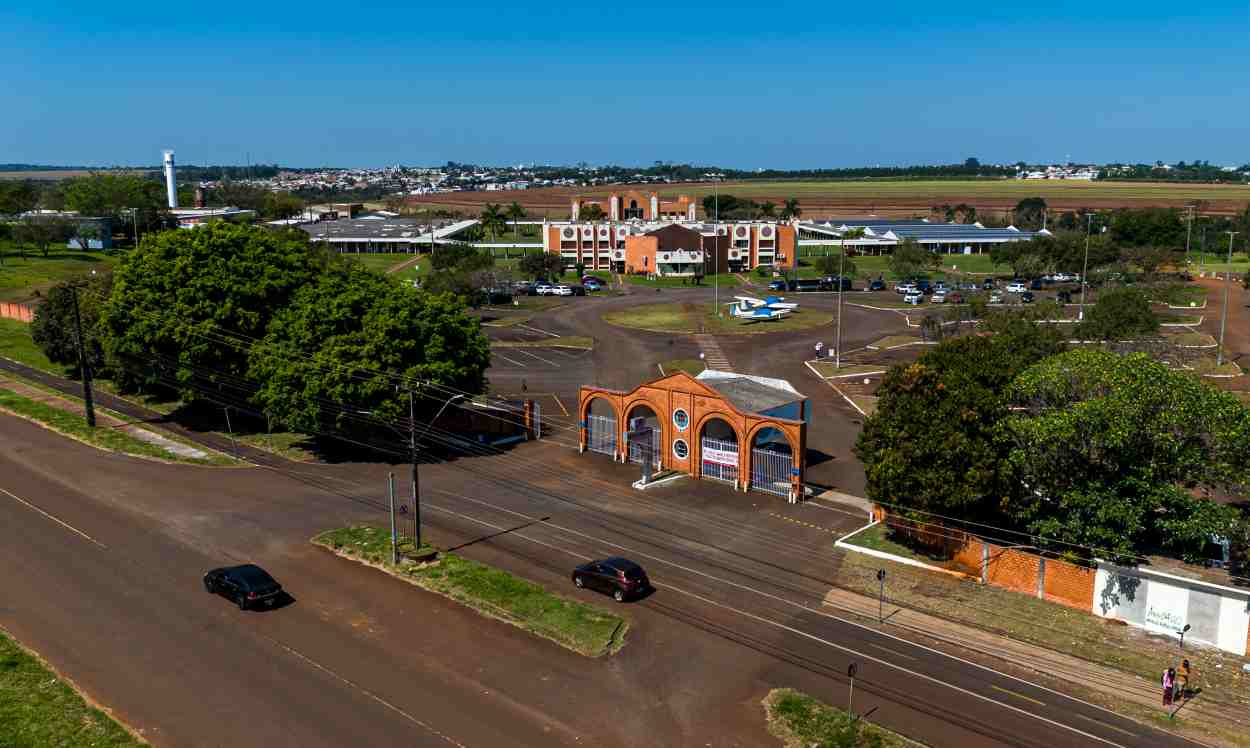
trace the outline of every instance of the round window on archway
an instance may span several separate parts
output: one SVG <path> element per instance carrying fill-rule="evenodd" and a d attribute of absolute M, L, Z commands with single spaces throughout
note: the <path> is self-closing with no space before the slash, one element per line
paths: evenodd
<path fill-rule="evenodd" d="M 688 446 L 685 440 L 681 439 L 675 439 L 672 446 L 673 455 L 680 460 L 685 460 L 688 456 Z"/>
<path fill-rule="evenodd" d="M 678 408 L 673 412 L 673 424 L 678 431 L 683 432 L 688 428 L 689 422 L 689 417 L 687 412 L 683 409 Z"/>

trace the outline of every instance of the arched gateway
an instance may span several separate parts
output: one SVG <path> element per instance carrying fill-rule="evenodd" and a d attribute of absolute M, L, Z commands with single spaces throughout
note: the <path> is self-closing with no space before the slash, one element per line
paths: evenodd
<path fill-rule="evenodd" d="M 643 462 L 647 457 L 656 469 L 683 471 L 695 478 L 705 478 L 728 483 L 741 490 L 758 490 L 798 500 L 802 495 L 806 445 L 806 425 L 811 416 L 808 400 L 784 380 L 709 370 L 695 377 L 681 371 L 646 383 L 628 392 L 582 386 L 579 398 L 580 450 L 611 454 L 616 461 Z M 607 429 L 616 427 L 609 437 Z"/>

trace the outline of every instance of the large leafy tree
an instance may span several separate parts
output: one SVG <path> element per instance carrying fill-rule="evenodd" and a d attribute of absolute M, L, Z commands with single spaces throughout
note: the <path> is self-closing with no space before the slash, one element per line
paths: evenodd
<path fill-rule="evenodd" d="M 44 302 L 37 306 L 31 326 L 31 337 L 51 362 L 69 366 L 77 376 L 79 364 L 73 302 L 74 291 L 70 284 L 81 284 L 79 295 L 79 309 L 83 333 L 84 351 L 88 365 L 92 372 L 100 373 L 105 367 L 104 350 L 99 337 L 99 321 L 102 309 L 112 290 L 112 273 L 106 272 L 87 277 L 59 283 L 48 290 Z"/>
<path fill-rule="evenodd" d="M 15 215 L 32 210 L 38 205 L 40 196 L 39 189 L 30 181 L 8 181 L 0 181 L 0 215 Z"/>
<path fill-rule="evenodd" d="M 440 246 L 431 257 L 432 272 L 423 280 L 424 288 L 432 293 L 449 293 L 476 304 L 483 281 L 489 282 L 489 274 L 484 273 L 494 266 L 494 257 L 490 250 L 480 250 L 469 244 L 457 243 Z"/>
<path fill-rule="evenodd" d="M 480 330 L 479 321 L 467 315 L 463 302 L 451 295 L 425 293 L 354 263 L 334 262 L 328 270 L 295 294 L 290 305 L 275 316 L 263 341 L 251 350 L 250 377 L 262 384 L 255 399 L 270 416 L 292 428 L 310 432 L 330 430 L 355 434 L 376 429 L 379 422 L 396 423 L 408 420 L 408 390 L 413 388 L 418 419 L 431 416 L 452 391 L 480 393 L 485 385 L 484 373 L 489 364 L 489 343 Z"/>
<path fill-rule="evenodd" d="M 1052 328 L 1005 316 L 993 336 L 970 336 L 944 341 L 912 364 L 893 368 L 887 375 L 879 391 L 878 410 L 866 420 L 854 452 L 864 464 L 869 498 L 904 511 L 913 509 L 983 522 L 997 521 L 1012 504 L 1021 489 L 1008 464 L 1009 444 L 1002 438 L 999 427 L 1010 411 L 1005 389 L 1019 371 L 1063 349 L 1062 339 Z"/>
<path fill-rule="evenodd" d="M 491 237 L 492 241 L 496 239 L 501 232 L 506 228 L 506 220 L 505 215 L 502 211 L 499 204 L 487 203 L 479 218 L 482 229 L 488 233 Z"/>
<path fill-rule="evenodd" d="M 1195 496 L 1196 488 L 1227 486 L 1244 477 L 1250 433 L 1250 415 L 1233 395 L 1213 389 L 1188 374 L 1173 371 L 1143 354 L 1120 356 L 1105 351 L 1081 349 L 1055 356 L 1021 373 L 1007 393 L 1016 409 L 1002 429 L 1011 444 L 1010 464 L 1025 488 L 1012 503 L 1010 514 L 1036 536 L 1128 554 L 1167 548 L 1190 558 L 1199 554 L 1209 535 L 1229 532 L 1236 518 L 1235 510 Z"/>
<path fill-rule="evenodd" d="M 324 251 L 311 245 L 303 231 L 274 232 L 263 228 L 222 222 L 187 230 L 169 231 L 146 235 L 138 248 L 125 257 L 115 272 L 113 289 L 101 317 L 101 338 L 123 387 L 148 388 L 172 382 L 189 400 L 200 386 L 229 386 L 248 374 L 248 342 L 263 337 L 271 318 L 287 304 L 295 291 L 308 285 L 328 262 Z"/>
<path fill-rule="evenodd" d="M 1185 222 L 1179 210 L 1167 208 L 1145 208 L 1116 210 L 1111 219 L 1110 234 L 1117 243 L 1126 246 L 1136 247 L 1158 245 L 1162 246 L 1183 247 L 1185 242 L 1186 230 Z"/>
<path fill-rule="evenodd" d="M 563 268 L 562 258 L 557 254 L 545 252 L 528 252 L 518 261 L 517 268 L 522 275 L 541 280 L 560 275 Z"/>
<path fill-rule="evenodd" d="M 1103 291 L 1080 325 L 1078 335 L 1085 340 L 1120 340 L 1151 335 L 1157 332 L 1160 320 L 1152 311 L 1149 299 L 1141 292 L 1132 288 L 1124 288 Z"/>
<path fill-rule="evenodd" d="M 1013 216 L 1013 224 L 1019 228 L 1033 230 L 1042 229 L 1047 208 L 1047 204 L 1042 197 L 1030 197 L 1020 200 L 1016 205 Z"/>
<path fill-rule="evenodd" d="M 85 216 L 110 217 L 123 228 L 137 225 L 142 229 L 149 229 L 161 225 L 166 209 L 164 187 L 160 181 L 136 175 L 120 173 L 99 173 L 64 181 L 60 189 L 65 209 L 75 211 Z"/>
<path fill-rule="evenodd" d="M 913 238 L 907 237 L 895 246 L 890 257 L 889 266 L 896 277 L 903 278 L 912 276 L 923 270 L 935 268 L 940 264 L 940 257 L 935 253 L 928 250 Z"/>

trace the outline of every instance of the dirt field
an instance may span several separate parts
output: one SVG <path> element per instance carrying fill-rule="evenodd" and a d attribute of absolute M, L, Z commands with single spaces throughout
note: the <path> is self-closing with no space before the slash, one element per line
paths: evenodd
<path fill-rule="evenodd" d="M 933 205 L 968 203 L 980 211 L 998 212 L 1012 208 L 1022 198 L 1040 196 L 1055 210 L 1152 206 L 1181 207 L 1199 200 L 1207 214 L 1231 214 L 1242 210 L 1250 200 L 1250 186 L 1156 182 L 1100 182 L 997 180 L 973 181 L 758 181 L 721 183 L 720 192 L 780 204 L 789 197 L 799 198 L 805 218 L 875 214 L 889 217 L 926 216 Z M 550 188 L 497 192 L 460 192 L 409 198 L 413 204 L 435 205 L 477 214 L 486 202 L 508 204 L 516 200 L 534 217 L 567 218 L 571 199 L 574 195 L 599 196 L 627 189 L 651 190 L 651 186 L 623 186 L 584 188 Z M 700 198 L 714 191 L 711 183 L 687 183 L 659 186 L 657 190 L 663 198 L 684 194 Z"/>

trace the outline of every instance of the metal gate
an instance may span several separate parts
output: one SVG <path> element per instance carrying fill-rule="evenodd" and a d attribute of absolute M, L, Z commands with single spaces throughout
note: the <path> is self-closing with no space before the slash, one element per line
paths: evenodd
<path fill-rule="evenodd" d="M 701 451 L 702 477 L 737 484 L 739 472 L 739 461 L 738 444 L 734 441 L 724 441 L 703 437 L 701 441 Z"/>
<path fill-rule="evenodd" d="M 541 440 L 542 436 L 542 424 L 541 405 L 535 401 L 532 406 L 533 418 L 533 431 L 537 440 Z"/>
<path fill-rule="evenodd" d="M 590 451 L 609 455 L 615 457 L 617 451 L 616 420 L 614 416 L 600 416 L 588 415 L 587 420 L 588 433 L 587 444 Z"/>
<path fill-rule="evenodd" d="M 751 489 L 789 498 L 792 488 L 791 479 L 791 470 L 793 463 L 792 455 L 788 451 L 754 448 L 752 453 Z"/>
<path fill-rule="evenodd" d="M 661 432 L 657 429 L 647 427 L 629 434 L 629 458 L 631 463 L 642 464 L 646 456 L 650 454 L 652 470 L 658 471 L 662 469 L 661 456 Z"/>

